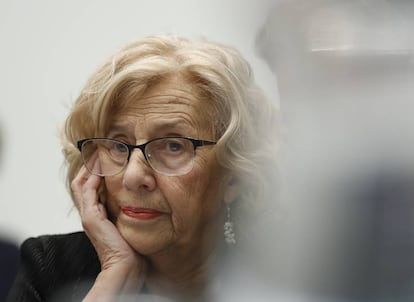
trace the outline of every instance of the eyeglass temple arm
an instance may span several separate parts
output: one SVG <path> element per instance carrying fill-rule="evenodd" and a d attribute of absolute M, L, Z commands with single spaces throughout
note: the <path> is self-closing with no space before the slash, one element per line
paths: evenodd
<path fill-rule="evenodd" d="M 190 141 L 192 141 L 195 147 L 205 146 L 210 145 L 214 145 L 217 143 L 212 141 L 200 140 L 193 139 Z"/>

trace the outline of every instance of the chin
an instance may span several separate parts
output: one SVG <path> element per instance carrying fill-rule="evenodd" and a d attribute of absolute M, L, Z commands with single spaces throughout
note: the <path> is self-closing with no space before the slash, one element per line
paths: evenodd
<path fill-rule="evenodd" d="M 163 251 L 168 249 L 172 244 L 171 236 L 163 236 L 158 232 L 150 231 L 152 232 L 145 232 L 133 229 L 120 225 L 118 228 L 122 236 L 135 251 L 141 255 L 148 256 L 159 253 Z"/>

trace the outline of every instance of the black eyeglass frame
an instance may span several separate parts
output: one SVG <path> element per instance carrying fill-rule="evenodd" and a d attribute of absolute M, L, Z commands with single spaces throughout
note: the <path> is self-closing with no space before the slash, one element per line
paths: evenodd
<path fill-rule="evenodd" d="M 164 137 L 158 137 L 150 140 L 145 143 L 138 145 L 129 144 L 125 142 L 113 138 L 103 137 L 99 137 L 87 138 L 77 141 L 77 146 L 78 150 L 82 153 L 82 148 L 84 144 L 89 141 L 96 140 L 107 140 L 111 141 L 125 145 L 128 149 L 128 154 L 126 162 L 127 163 L 129 162 L 131 155 L 134 149 L 140 149 L 142 152 L 147 162 L 150 166 L 148 158 L 146 152 L 145 154 L 145 149 L 147 145 L 155 141 L 163 139 L 185 139 L 191 142 L 193 146 L 194 154 L 198 147 L 206 146 L 211 145 L 215 145 L 217 142 L 210 141 L 206 140 L 202 140 L 189 137 L 181 136 L 168 136 Z"/>

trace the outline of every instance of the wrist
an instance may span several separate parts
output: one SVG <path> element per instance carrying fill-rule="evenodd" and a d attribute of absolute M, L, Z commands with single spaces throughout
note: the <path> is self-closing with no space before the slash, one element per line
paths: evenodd
<path fill-rule="evenodd" d="M 102 270 L 98 275 L 93 286 L 83 301 L 85 302 L 96 301 L 102 301 L 106 302 L 113 301 L 118 301 L 120 296 L 129 295 L 136 295 L 141 291 L 145 278 L 145 265 L 132 265 L 127 261 L 124 263 L 120 263 L 102 269 Z"/>

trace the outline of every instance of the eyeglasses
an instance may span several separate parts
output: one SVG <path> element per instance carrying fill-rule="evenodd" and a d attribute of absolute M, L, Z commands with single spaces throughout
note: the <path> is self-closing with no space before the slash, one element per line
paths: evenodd
<path fill-rule="evenodd" d="M 78 141 L 77 146 L 81 153 L 84 164 L 90 173 L 99 176 L 112 176 L 120 173 L 127 165 L 133 150 L 137 148 L 141 150 L 147 162 L 152 169 L 160 174 L 170 176 L 177 176 L 187 174 L 192 170 L 196 153 L 196 148 L 198 147 L 217 144 L 215 142 L 195 139 L 186 137 L 176 136 L 170 137 L 155 138 L 141 145 L 133 145 L 111 138 L 89 138 Z M 97 158 L 100 164 L 98 170 L 94 164 Z"/>

